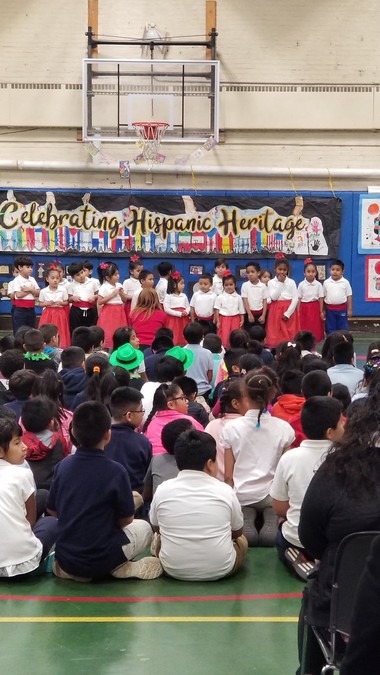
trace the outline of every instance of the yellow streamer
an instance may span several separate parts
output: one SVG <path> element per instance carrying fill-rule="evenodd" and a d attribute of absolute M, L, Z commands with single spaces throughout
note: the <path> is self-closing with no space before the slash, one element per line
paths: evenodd
<path fill-rule="evenodd" d="M 298 196 L 298 194 L 294 181 L 292 173 L 290 167 L 288 167 L 288 168 L 290 179 L 291 184 L 296 196 Z"/>
<path fill-rule="evenodd" d="M 329 168 L 327 168 L 329 180 L 329 185 L 332 193 L 334 197 L 335 199 L 336 197 L 336 195 L 334 189 L 333 181 L 331 173 Z"/>

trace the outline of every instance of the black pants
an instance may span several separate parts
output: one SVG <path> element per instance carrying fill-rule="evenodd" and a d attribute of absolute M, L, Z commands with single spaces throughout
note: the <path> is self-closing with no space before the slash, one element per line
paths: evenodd
<path fill-rule="evenodd" d="M 32 306 L 31 308 L 25 307 L 14 307 L 13 316 L 12 318 L 14 335 L 20 327 L 25 326 L 30 326 L 31 328 L 35 328 L 36 317 L 35 310 Z"/>
<path fill-rule="evenodd" d="M 80 326 L 85 326 L 89 327 L 97 324 L 97 313 L 95 308 L 83 309 L 76 307 L 72 306 L 70 310 L 69 320 L 70 332 L 71 335 L 74 329 Z"/>

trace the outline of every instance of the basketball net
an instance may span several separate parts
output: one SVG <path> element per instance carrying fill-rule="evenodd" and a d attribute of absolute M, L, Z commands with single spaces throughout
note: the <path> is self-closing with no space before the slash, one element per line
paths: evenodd
<path fill-rule="evenodd" d="M 136 122 L 132 124 L 138 139 L 138 145 L 142 152 L 135 159 L 136 163 L 146 162 L 150 171 L 154 163 L 161 163 L 165 160 L 165 156 L 159 153 L 159 150 L 161 142 L 169 125 L 164 122 Z"/>

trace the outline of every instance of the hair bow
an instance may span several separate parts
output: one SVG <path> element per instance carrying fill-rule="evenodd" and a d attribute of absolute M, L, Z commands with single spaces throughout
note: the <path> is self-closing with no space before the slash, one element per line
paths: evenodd
<path fill-rule="evenodd" d="M 130 259 L 131 262 L 136 262 L 140 261 L 140 257 L 136 254 L 135 254 L 131 256 Z"/>
<path fill-rule="evenodd" d="M 109 266 L 109 263 L 105 262 L 102 262 L 100 265 L 100 269 L 102 270 L 106 270 Z"/>
<path fill-rule="evenodd" d="M 171 278 L 176 281 L 179 281 L 182 277 L 181 273 L 178 271 L 176 271 L 171 274 Z"/>
<path fill-rule="evenodd" d="M 231 270 L 228 269 L 224 271 L 222 275 L 222 278 L 227 277 L 232 275 L 232 274 Z"/>
<path fill-rule="evenodd" d="M 57 259 L 53 261 L 53 264 L 62 266 L 62 262 L 59 260 Z"/>
<path fill-rule="evenodd" d="M 287 344 L 287 347 L 291 347 L 296 348 L 296 344 L 289 341 Z"/>
<path fill-rule="evenodd" d="M 51 263 L 49 267 L 49 270 L 58 271 L 58 267 L 53 263 Z"/>
<path fill-rule="evenodd" d="M 282 252 L 278 252 L 277 254 L 276 252 L 275 258 L 276 260 L 281 259 L 286 259 L 286 257 L 284 253 Z"/>
<path fill-rule="evenodd" d="M 305 259 L 304 263 L 305 265 L 313 263 L 313 261 L 311 257 L 309 257 Z"/>

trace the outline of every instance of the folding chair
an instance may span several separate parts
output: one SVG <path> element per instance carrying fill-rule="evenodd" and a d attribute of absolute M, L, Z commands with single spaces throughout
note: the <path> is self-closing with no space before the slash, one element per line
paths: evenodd
<path fill-rule="evenodd" d="M 330 616 L 330 626 L 328 631 L 313 625 L 311 627 L 327 664 L 321 669 L 321 675 L 326 675 L 339 669 L 343 657 L 344 649 L 339 649 L 339 635 L 347 642 L 350 632 L 350 624 L 355 598 L 355 592 L 366 562 L 373 539 L 380 534 L 379 531 L 367 531 L 350 534 L 339 543 L 335 560 L 332 590 Z M 306 636 L 303 646 L 303 653 L 301 673 L 305 673 Z"/>

